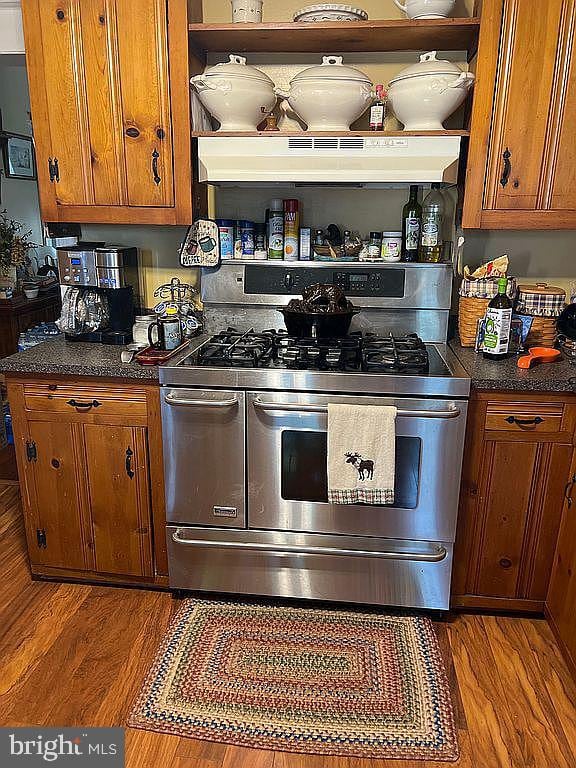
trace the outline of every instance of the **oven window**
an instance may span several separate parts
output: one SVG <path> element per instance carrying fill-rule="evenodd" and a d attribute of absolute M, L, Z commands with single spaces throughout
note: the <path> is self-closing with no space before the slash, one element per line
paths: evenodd
<path fill-rule="evenodd" d="M 327 476 L 327 433 L 300 430 L 296 431 L 285 430 L 282 434 L 282 465 L 281 493 L 284 500 L 315 502 L 328 502 Z M 405 509 L 413 509 L 417 507 L 422 443 L 421 438 L 397 436 L 396 444 L 395 502 L 392 506 Z"/>

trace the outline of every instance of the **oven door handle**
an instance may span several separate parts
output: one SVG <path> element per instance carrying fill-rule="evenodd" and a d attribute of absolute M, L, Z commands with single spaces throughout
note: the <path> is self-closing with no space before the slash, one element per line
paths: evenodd
<path fill-rule="evenodd" d="M 316 413 L 321 414 L 328 413 L 328 407 L 324 405 L 289 403 L 264 402 L 260 398 L 256 398 L 253 402 L 254 406 L 259 409 L 265 411 L 295 412 L 308 413 Z M 425 410 L 397 409 L 397 417 L 423 418 L 436 419 L 453 419 L 461 416 L 461 410 L 457 407 L 452 407 L 446 410 Z"/>
<path fill-rule="evenodd" d="M 170 393 L 164 399 L 166 404 L 173 406 L 183 406 L 217 408 L 227 408 L 237 406 L 239 402 L 236 397 L 228 398 L 220 400 L 213 400 L 197 398 L 179 398 Z"/>
<path fill-rule="evenodd" d="M 364 558 L 370 558 L 438 563 L 444 560 L 448 554 L 446 548 L 441 545 L 435 546 L 434 551 L 429 554 L 421 552 L 397 551 L 380 551 L 334 548 L 330 547 L 283 545 L 276 546 L 272 544 L 219 541 L 213 541 L 198 539 L 187 539 L 180 536 L 181 530 L 177 529 L 172 535 L 173 543 L 191 546 L 199 546 L 211 548 L 218 548 L 268 552 L 281 556 L 300 555 L 317 555 L 350 556 Z"/>

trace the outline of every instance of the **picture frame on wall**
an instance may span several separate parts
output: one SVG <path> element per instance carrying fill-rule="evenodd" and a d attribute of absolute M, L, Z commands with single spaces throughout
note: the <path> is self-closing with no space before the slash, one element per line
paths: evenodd
<path fill-rule="evenodd" d="M 32 137 L 3 131 L 0 134 L 0 140 L 2 147 L 2 154 L 5 178 L 36 180 L 37 176 L 36 162 L 33 141 Z"/>

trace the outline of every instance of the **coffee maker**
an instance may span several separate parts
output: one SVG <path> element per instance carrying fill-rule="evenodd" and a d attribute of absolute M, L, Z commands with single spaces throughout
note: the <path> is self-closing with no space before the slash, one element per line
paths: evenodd
<path fill-rule="evenodd" d="M 138 250 L 133 248 L 87 243 L 80 244 L 57 250 L 60 281 L 63 293 L 63 314 L 60 321 L 69 341 L 97 342 L 114 345 L 124 345 L 132 342 L 132 329 L 135 313 L 135 296 L 138 290 Z"/>

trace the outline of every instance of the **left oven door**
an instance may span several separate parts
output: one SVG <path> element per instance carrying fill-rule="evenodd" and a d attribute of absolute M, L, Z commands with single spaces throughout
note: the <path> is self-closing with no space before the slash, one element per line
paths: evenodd
<path fill-rule="evenodd" d="M 162 418 L 167 522 L 172 523 L 204 526 L 246 528 L 245 472 L 245 397 L 243 392 L 162 387 Z"/>

